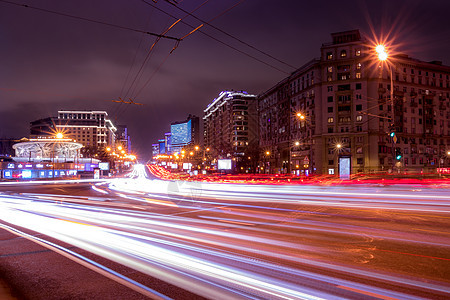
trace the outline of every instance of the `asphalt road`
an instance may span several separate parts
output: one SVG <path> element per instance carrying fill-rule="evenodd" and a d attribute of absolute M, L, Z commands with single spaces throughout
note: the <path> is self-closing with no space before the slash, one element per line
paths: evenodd
<path fill-rule="evenodd" d="M 295 186 L 241 185 L 150 180 L 137 175 L 130 179 L 117 179 L 107 183 L 39 184 L 0 185 L 0 215 L 6 230 L 0 231 L 0 271 L 19 299 L 137 299 L 149 297 L 167 297 L 177 299 L 337 299 L 450 299 L 450 188 L 440 186 Z M 106 277 L 92 266 L 99 263 Z"/>

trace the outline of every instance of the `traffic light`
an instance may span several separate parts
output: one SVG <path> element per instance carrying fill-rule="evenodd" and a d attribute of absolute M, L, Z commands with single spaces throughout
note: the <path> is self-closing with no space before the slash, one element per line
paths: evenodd
<path fill-rule="evenodd" d="M 395 151 L 395 159 L 397 160 L 401 160 L 402 156 L 402 154 L 400 148 L 396 148 Z"/>

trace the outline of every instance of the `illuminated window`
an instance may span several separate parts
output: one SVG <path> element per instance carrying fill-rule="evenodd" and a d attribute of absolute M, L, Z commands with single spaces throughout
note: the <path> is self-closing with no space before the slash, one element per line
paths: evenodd
<path fill-rule="evenodd" d="M 346 50 L 342 50 L 340 54 L 341 59 L 342 58 L 344 58 L 348 55 L 347 54 Z"/>
<path fill-rule="evenodd" d="M 357 70 L 361 69 L 361 65 L 362 67 L 361 63 L 359 63 L 356 65 L 356 69 L 359 69 Z"/>
<path fill-rule="evenodd" d="M 359 78 L 357 79 L 361 78 L 361 73 L 356 73 L 356 78 Z"/>
<path fill-rule="evenodd" d="M 333 117 L 329 117 L 328 119 L 328 123 L 333 123 L 334 122 L 334 118 Z"/>
<path fill-rule="evenodd" d="M 356 121 L 359 122 L 363 121 L 362 120 L 362 116 L 360 115 L 359 115 L 356 117 Z"/>
<path fill-rule="evenodd" d="M 361 56 L 361 50 L 359 49 L 358 48 L 355 52 L 355 56 Z"/>
<path fill-rule="evenodd" d="M 332 52 L 327 52 L 327 60 L 332 60 L 333 59 L 333 55 Z"/>
<path fill-rule="evenodd" d="M 327 81 L 332 81 L 332 76 L 328 76 L 327 79 Z"/>
<path fill-rule="evenodd" d="M 329 73 L 332 73 L 333 71 L 333 67 L 331 66 L 330 65 L 327 69 Z"/>

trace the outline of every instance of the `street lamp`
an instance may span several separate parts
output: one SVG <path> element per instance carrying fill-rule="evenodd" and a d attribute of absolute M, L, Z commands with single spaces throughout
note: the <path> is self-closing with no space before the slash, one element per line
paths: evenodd
<path fill-rule="evenodd" d="M 390 74 L 390 94 L 391 116 L 391 121 L 389 125 L 391 131 L 390 135 L 392 140 L 392 150 L 391 148 L 392 156 L 392 173 L 394 170 L 395 163 L 394 154 L 394 145 L 395 141 L 397 138 L 394 139 L 395 133 L 395 122 L 394 97 L 394 93 L 393 76 L 392 67 L 389 65 L 388 60 L 389 56 L 384 45 L 380 44 L 375 47 L 375 51 L 380 62 L 386 62 L 388 66 Z"/>

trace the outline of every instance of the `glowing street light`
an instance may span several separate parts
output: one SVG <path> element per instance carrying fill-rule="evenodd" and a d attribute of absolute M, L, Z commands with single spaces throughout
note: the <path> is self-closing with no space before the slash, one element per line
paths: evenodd
<path fill-rule="evenodd" d="M 342 145 L 341 144 L 337 144 L 336 147 L 337 149 L 341 149 L 342 147 Z"/>
<path fill-rule="evenodd" d="M 269 156 L 270 155 L 270 151 L 266 151 L 266 155 Z"/>
<path fill-rule="evenodd" d="M 196 151 L 199 150 L 199 146 L 195 146 L 195 149 Z"/>
<path fill-rule="evenodd" d="M 306 119 L 305 118 L 305 116 L 301 113 L 299 112 L 296 114 L 297 116 L 298 117 L 302 120 Z"/>
<path fill-rule="evenodd" d="M 386 51 L 386 49 L 384 45 L 378 44 L 375 48 L 376 53 L 378 54 L 378 59 L 381 61 L 386 61 L 388 57 L 388 55 Z"/>
<path fill-rule="evenodd" d="M 59 132 L 57 133 L 56 134 L 56 138 L 58 139 L 62 139 L 64 137 L 63 133 Z"/>
<path fill-rule="evenodd" d="M 123 148 L 122 147 L 122 146 L 119 145 L 117 148 L 120 152 Z"/>

